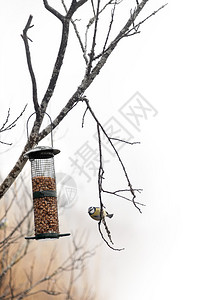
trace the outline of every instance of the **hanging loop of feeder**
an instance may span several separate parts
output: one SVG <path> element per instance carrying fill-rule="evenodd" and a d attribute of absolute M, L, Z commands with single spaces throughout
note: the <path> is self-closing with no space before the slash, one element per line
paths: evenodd
<path fill-rule="evenodd" d="M 26 237 L 26 239 L 44 239 L 48 238 L 53 239 L 61 237 L 70 235 L 70 233 L 59 234 L 59 230 L 58 213 L 57 204 L 56 181 L 55 175 L 54 160 L 54 155 L 58 154 L 61 151 L 53 148 L 53 141 L 52 130 L 51 131 L 51 147 L 47 146 L 38 146 L 32 149 L 25 153 L 25 157 L 28 157 L 31 163 L 32 186 L 34 215 L 35 235 L 34 237 Z M 29 141 L 28 122 L 33 114 L 28 118 L 27 125 L 27 136 Z M 46 113 L 47 114 L 51 122 L 52 129 L 53 129 L 51 117 Z"/>
<path fill-rule="evenodd" d="M 53 132 L 52 134 L 53 130 L 53 123 L 51 118 L 49 114 L 45 112 L 44 114 L 46 114 L 49 118 L 51 126 L 51 133 L 50 131 L 51 137 L 51 146 L 53 149 Z M 35 112 L 31 114 L 28 119 L 26 125 L 27 135 L 27 139 L 30 145 L 29 133 L 28 128 L 28 124 L 31 118 L 34 114 L 35 114 L 37 113 Z"/>

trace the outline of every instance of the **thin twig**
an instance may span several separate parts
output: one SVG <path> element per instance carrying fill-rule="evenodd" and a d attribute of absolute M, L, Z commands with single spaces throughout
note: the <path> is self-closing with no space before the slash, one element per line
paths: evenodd
<path fill-rule="evenodd" d="M 0 129 L 0 133 L 10 130 L 15 127 L 17 122 L 23 114 L 27 106 L 27 104 L 26 104 L 19 116 L 13 121 L 10 124 L 6 125 L 9 121 L 10 115 L 10 107 L 8 110 L 7 116 L 5 121 Z M 10 145 L 8 146 L 12 145 L 12 143 L 4 142 L 5 141 L 0 141 L 1 144 Z"/>
<path fill-rule="evenodd" d="M 114 138 L 110 137 L 110 139 L 115 141 L 119 141 L 123 143 L 130 144 L 128 145 L 140 144 L 140 142 L 131 142 L 117 138 Z"/>
<path fill-rule="evenodd" d="M 6 124 L 7 124 L 10 116 L 10 109 L 9 107 L 7 114 L 6 120 L 5 121 L 0 129 L 0 132 L 3 132 Z M 6 130 L 6 129 L 5 128 L 5 130 Z"/>
<path fill-rule="evenodd" d="M 24 113 L 26 108 L 28 104 L 26 104 L 19 116 L 13 121 L 5 127 L 6 124 L 8 123 L 10 115 L 10 109 L 9 107 L 8 113 L 6 119 L 6 120 L 0 129 L 0 132 L 3 132 L 11 129 L 16 126 L 16 123 L 23 114 Z"/>
<path fill-rule="evenodd" d="M 140 25 L 144 23 L 147 20 L 158 12 L 166 6 L 167 4 L 162 5 L 162 6 L 147 17 L 136 25 L 131 28 L 130 28 L 134 23 L 139 14 L 142 10 L 148 1 L 149 0 L 142 0 L 140 4 L 136 7 L 134 11 L 130 16 L 127 22 L 126 23 L 117 35 L 109 45 L 105 50 L 104 48 L 104 53 L 102 52 L 94 57 L 93 60 L 101 59 L 95 67 L 94 70 L 100 66 L 101 64 L 102 66 L 102 60 L 105 61 L 103 63 L 104 65 L 106 61 L 109 56 L 115 48 L 119 42 L 121 40 L 125 37 L 127 37 L 140 33 L 138 30 Z M 132 33 L 133 29 L 135 31 Z"/>
<path fill-rule="evenodd" d="M 114 16 L 117 3 L 118 4 L 117 0 L 115 0 L 114 6 L 111 12 L 111 18 L 108 31 L 105 42 L 103 48 L 102 52 L 103 54 L 106 48 L 107 44 L 110 34 L 114 19 Z"/>
<path fill-rule="evenodd" d="M 103 167 L 102 156 L 101 139 L 100 126 L 100 125 L 97 121 L 97 134 L 98 138 L 99 154 L 99 162 L 98 181 L 98 190 L 99 194 L 100 210 L 100 220 L 98 223 L 98 227 L 100 234 L 102 238 L 111 249 L 114 250 L 120 251 L 124 249 L 124 248 L 121 249 L 115 248 L 109 244 L 109 243 L 105 238 L 101 230 L 101 222 L 103 223 L 109 239 L 112 244 L 114 244 L 113 243 L 110 230 L 109 230 L 104 217 L 103 216 L 103 209 L 104 207 L 102 199 L 102 190 L 103 192 L 102 185 L 102 181 L 104 172 Z"/>
<path fill-rule="evenodd" d="M 117 191 L 110 191 L 102 189 L 103 192 L 109 194 L 113 195 L 126 200 L 132 202 L 132 199 L 131 199 L 120 194 L 118 194 L 120 191 L 121 190 Z M 135 201 L 136 204 L 141 206 L 145 206 L 145 204 Z M 134 191 L 136 191 L 140 193 L 142 190 L 143 189 L 134 189 Z M 131 191 L 127 189 L 126 191 L 129 192 Z M 123 191 L 122 189 L 121 191 Z"/>
<path fill-rule="evenodd" d="M 139 33 L 138 30 L 140 26 L 150 18 L 156 14 L 168 4 L 169 3 L 167 3 L 163 5 L 149 15 L 137 24 L 135 26 L 134 23 L 133 24 L 133 28 L 132 28 L 128 30 L 127 31 L 124 35 L 125 38 L 125 36 L 127 37 L 133 35 L 137 33 Z M 131 13 L 131 18 L 133 18 L 133 22 L 134 22 L 133 14 L 135 13 Z M 133 29 L 134 31 L 132 34 Z"/>
<path fill-rule="evenodd" d="M 82 41 L 78 30 L 76 25 L 75 20 L 74 22 L 71 18 L 71 22 L 72 24 L 77 37 L 82 51 L 84 60 L 85 60 L 86 66 L 88 63 L 88 59 L 86 54 L 84 45 Z"/>
<path fill-rule="evenodd" d="M 11 143 L 0 141 L 1 144 L 11 146 L 13 144 Z"/>
<path fill-rule="evenodd" d="M 84 125 L 85 116 L 88 110 L 88 109 L 87 107 L 83 115 L 82 120 L 82 127 L 83 129 Z"/>
<path fill-rule="evenodd" d="M 100 225 L 101 225 L 101 219 L 98 223 L 98 228 L 101 236 L 104 241 L 107 245 L 107 246 L 113 250 L 117 251 L 121 251 L 125 249 L 126 248 L 115 248 L 109 244 L 109 243 L 105 238 L 103 235 L 103 233 L 102 233 Z"/>
<path fill-rule="evenodd" d="M 100 4 L 100 0 L 97 0 L 97 7 L 95 17 L 95 22 L 93 35 L 92 44 L 89 56 L 89 60 L 87 69 L 86 74 L 88 76 L 90 74 L 92 66 L 93 59 L 95 55 L 96 38 L 97 34 L 97 27 L 99 18 Z"/>

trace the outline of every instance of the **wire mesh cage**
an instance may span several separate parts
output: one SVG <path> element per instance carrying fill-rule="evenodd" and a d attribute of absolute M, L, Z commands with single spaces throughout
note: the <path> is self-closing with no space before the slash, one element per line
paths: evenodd
<path fill-rule="evenodd" d="M 34 223 L 35 227 L 35 237 L 26 237 L 26 239 L 37 239 L 54 238 L 58 238 L 64 236 L 70 235 L 69 233 L 61 234 L 59 232 L 59 226 L 58 213 L 57 202 L 56 183 L 54 163 L 54 155 L 58 154 L 61 151 L 52 147 L 44 146 L 39 146 L 26 152 L 25 156 L 28 157 L 31 163 L 32 190 L 33 194 Z"/>

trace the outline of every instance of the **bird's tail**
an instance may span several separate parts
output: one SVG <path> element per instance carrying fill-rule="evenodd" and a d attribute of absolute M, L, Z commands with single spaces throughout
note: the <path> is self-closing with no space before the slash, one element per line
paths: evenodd
<path fill-rule="evenodd" d="M 110 218 L 114 217 L 113 216 L 113 214 L 107 214 L 106 216 Z"/>

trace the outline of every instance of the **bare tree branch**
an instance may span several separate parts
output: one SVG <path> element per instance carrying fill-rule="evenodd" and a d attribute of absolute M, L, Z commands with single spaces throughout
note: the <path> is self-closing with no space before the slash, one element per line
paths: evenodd
<path fill-rule="evenodd" d="M 100 0 L 97 0 L 97 7 L 95 17 L 95 21 L 94 30 L 93 34 L 92 45 L 89 55 L 89 60 L 86 72 L 87 77 L 90 74 L 92 66 L 93 59 L 95 55 L 96 38 L 97 34 L 97 28 L 99 16 L 100 6 Z"/>
<path fill-rule="evenodd" d="M 55 16 L 62 22 L 64 21 L 64 16 L 54 9 L 54 8 L 49 5 L 47 0 L 43 0 L 43 1 L 45 8 Z"/>
<path fill-rule="evenodd" d="M 31 40 L 27 37 L 27 33 L 29 29 L 33 27 L 33 25 L 31 25 L 32 19 L 33 19 L 32 15 L 30 15 L 26 25 L 21 36 L 24 42 L 26 55 L 27 61 L 27 63 L 31 79 L 32 85 L 32 95 L 35 111 L 37 116 L 40 113 L 38 101 L 37 90 L 37 85 L 35 76 L 32 65 L 30 52 L 29 47 L 28 39 L 29 40 Z"/>
<path fill-rule="evenodd" d="M 83 55 L 83 57 L 86 63 L 87 66 L 88 63 L 88 59 L 86 55 L 84 45 L 81 39 L 81 37 L 77 27 L 76 22 L 75 20 L 71 19 L 71 22 L 73 26 L 74 30 L 80 45 Z M 65 10 L 66 14 L 67 14 L 68 11 L 66 6 L 64 0 L 61 0 L 61 2 Z"/>
<path fill-rule="evenodd" d="M 135 20 L 133 16 L 134 16 L 134 13 L 131 12 L 131 16 L 133 24 L 133 27 L 128 30 L 127 31 L 125 35 L 123 36 L 128 37 L 137 33 L 139 33 L 139 31 L 138 30 L 141 25 L 146 21 L 157 13 L 167 5 L 168 4 L 165 4 L 163 5 L 159 8 L 144 19 L 138 23 L 139 24 L 134 25 L 134 20 Z"/>
<path fill-rule="evenodd" d="M 136 205 L 135 199 L 136 195 L 135 194 L 135 189 L 133 189 L 133 188 L 128 175 L 124 164 L 116 148 L 113 143 L 111 138 L 110 138 L 101 124 L 97 118 L 91 107 L 89 103 L 89 100 L 85 97 L 83 97 L 83 101 L 85 101 L 87 107 L 94 119 L 97 124 L 103 133 L 106 137 L 115 153 L 121 166 L 125 177 L 129 188 L 129 192 L 131 193 L 132 201 L 132 202 L 134 205 L 139 211 L 141 214 L 141 211 L 137 204 Z M 102 190 L 102 180 L 100 183 L 100 187 Z M 102 169 L 102 167 L 100 164 L 100 169 Z M 100 139 L 99 142 L 101 142 Z"/>
<path fill-rule="evenodd" d="M 117 0 L 116 0 L 114 4 L 114 6 L 111 12 L 111 18 L 108 31 L 105 42 L 103 48 L 102 52 L 103 54 L 106 48 L 107 44 L 110 34 L 114 19 L 114 16 L 117 3 L 118 4 Z"/>
<path fill-rule="evenodd" d="M 73 0 L 69 9 L 65 17 L 60 17 L 59 13 L 56 13 L 54 9 L 51 8 L 48 4 L 47 0 L 43 0 L 45 7 L 46 8 L 62 21 L 62 34 L 61 41 L 58 53 L 56 60 L 51 78 L 46 92 L 41 103 L 41 112 L 45 112 L 49 102 L 52 96 L 56 86 L 57 80 L 58 79 L 65 55 L 66 49 L 68 42 L 69 28 L 69 24 L 74 13 L 78 8 L 84 4 L 87 0 L 81 0 L 77 2 L 75 1 L 77 0 Z"/>
<path fill-rule="evenodd" d="M 71 5 L 67 13 L 66 17 L 69 21 L 71 19 L 76 10 L 80 7 L 89 0 L 83 0 L 75 1 L 77 0 L 72 0 Z"/>
<path fill-rule="evenodd" d="M 102 191 L 105 193 L 117 196 L 118 197 L 126 200 L 132 202 L 132 199 L 131 199 L 127 197 L 122 195 L 121 193 L 124 192 L 128 192 L 128 193 L 130 192 L 129 189 L 119 190 L 113 191 L 109 191 L 102 188 Z M 135 201 L 136 205 L 145 206 L 145 204 Z M 135 192 L 141 193 L 142 189 L 134 189 Z"/>
<path fill-rule="evenodd" d="M 67 45 L 68 41 L 69 28 L 69 24 L 70 20 L 69 20 L 65 17 L 62 21 L 62 35 L 59 49 L 56 60 L 54 65 L 53 72 L 50 79 L 48 87 L 44 96 L 41 103 L 41 110 L 43 114 L 46 110 L 49 102 L 52 96 L 55 89 L 56 85 L 58 79 L 65 55 Z"/>
<path fill-rule="evenodd" d="M 0 133 L 2 133 L 6 131 L 10 130 L 14 127 L 15 127 L 17 122 L 23 114 L 24 113 L 27 106 L 27 104 L 26 104 L 19 116 L 13 121 L 9 124 L 8 124 L 10 116 L 10 107 L 8 110 L 7 116 L 5 121 L 2 125 L 0 129 Z M 0 141 L 1 144 L 12 145 L 12 143 L 8 143 L 6 142 Z"/>
<path fill-rule="evenodd" d="M 0 141 L 0 144 L 2 144 L 10 146 L 13 144 L 11 143 Z"/>
<path fill-rule="evenodd" d="M 5 122 L 0 129 L 0 133 L 1 132 L 12 129 L 15 125 L 16 127 L 16 123 L 23 114 L 24 113 L 26 108 L 28 104 L 26 104 L 19 116 L 13 121 L 8 125 L 6 127 L 4 126 L 8 123 L 10 115 L 10 108 L 9 108 L 7 117 Z"/>
<path fill-rule="evenodd" d="M 100 126 L 98 122 L 97 123 L 97 134 L 98 138 L 99 154 L 99 162 L 98 181 L 98 190 L 99 194 L 100 210 L 100 220 L 98 223 L 98 228 L 101 236 L 105 243 L 113 250 L 121 251 L 122 249 L 115 248 L 109 244 L 113 244 L 111 233 L 107 226 L 105 218 L 103 216 L 103 209 L 104 207 L 102 199 L 102 181 L 104 178 L 103 176 L 104 172 L 102 158 L 102 154 L 101 139 Z M 102 222 L 104 226 L 107 234 L 110 241 L 110 243 L 107 241 L 104 236 L 101 229 L 101 224 Z"/>

